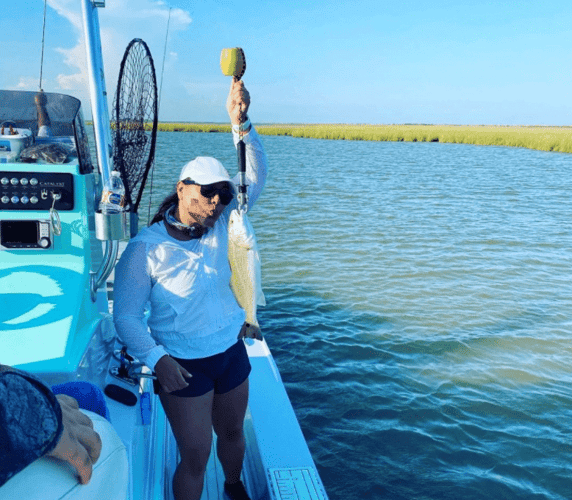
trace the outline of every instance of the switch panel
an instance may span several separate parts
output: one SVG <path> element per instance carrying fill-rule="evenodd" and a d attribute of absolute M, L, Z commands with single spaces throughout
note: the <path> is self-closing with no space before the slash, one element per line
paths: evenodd
<path fill-rule="evenodd" d="M 32 172 L 6 172 L 0 171 L 0 210 L 48 210 L 53 206 L 57 211 L 73 210 L 74 206 L 73 185 L 73 175 L 68 173 Z M 56 200 L 54 205 L 54 195 Z"/>

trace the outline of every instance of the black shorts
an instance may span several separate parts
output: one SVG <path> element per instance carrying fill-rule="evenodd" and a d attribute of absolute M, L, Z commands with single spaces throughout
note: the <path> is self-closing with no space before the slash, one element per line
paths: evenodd
<path fill-rule="evenodd" d="M 196 359 L 184 359 L 172 357 L 192 375 L 191 379 L 186 379 L 189 384 L 186 388 L 168 393 L 180 397 L 195 397 L 203 395 L 214 389 L 215 394 L 222 394 L 228 392 L 242 384 L 249 377 L 251 366 L 244 342 L 242 339 L 224 352 L 209 357 Z M 162 392 L 162 388 L 158 380 L 153 380 L 155 394 Z"/>

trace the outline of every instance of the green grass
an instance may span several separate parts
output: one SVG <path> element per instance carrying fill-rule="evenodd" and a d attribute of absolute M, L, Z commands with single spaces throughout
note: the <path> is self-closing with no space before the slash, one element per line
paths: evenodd
<path fill-rule="evenodd" d="M 231 133 L 231 128 L 230 124 L 220 124 L 198 123 L 158 123 L 158 131 L 173 132 L 224 132 Z"/>
<path fill-rule="evenodd" d="M 275 125 L 256 125 L 257 131 L 263 135 L 275 135 L 321 139 L 408 142 L 435 142 L 520 147 L 538 150 L 572 153 L 572 127 L 516 126 L 466 126 L 444 125 L 372 125 L 314 124 L 292 125 L 279 124 Z M 230 132 L 230 125 L 190 123 L 159 123 L 159 130 L 175 132 Z"/>

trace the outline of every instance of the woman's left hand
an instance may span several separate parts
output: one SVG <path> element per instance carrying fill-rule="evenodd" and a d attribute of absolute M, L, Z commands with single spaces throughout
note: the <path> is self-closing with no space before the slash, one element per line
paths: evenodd
<path fill-rule="evenodd" d="M 246 121 L 248 111 L 250 103 L 250 97 L 249 93 L 246 89 L 242 80 L 238 80 L 233 76 L 226 105 L 229 116 L 233 125 L 239 125 Z"/>

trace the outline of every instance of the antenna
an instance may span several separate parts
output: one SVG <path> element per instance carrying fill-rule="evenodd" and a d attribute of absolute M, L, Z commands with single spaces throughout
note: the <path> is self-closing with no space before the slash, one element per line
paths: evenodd
<path fill-rule="evenodd" d="M 46 20 L 47 4 L 47 0 L 44 0 L 44 5 L 43 24 L 42 41 L 41 60 L 40 71 L 39 86 L 39 90 L 42 91 L 42 86 L 43 66 L 44 56 L 45 34 Z"/>

